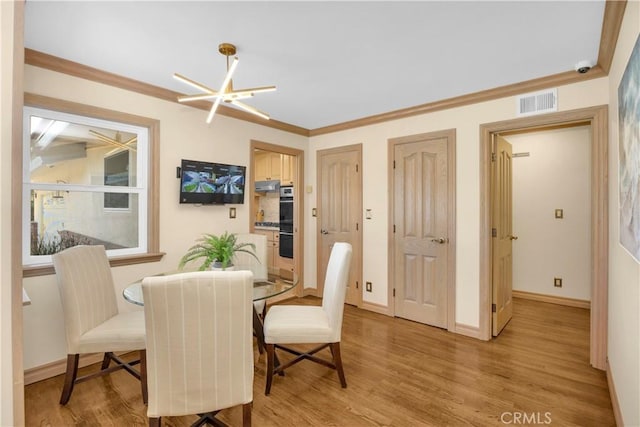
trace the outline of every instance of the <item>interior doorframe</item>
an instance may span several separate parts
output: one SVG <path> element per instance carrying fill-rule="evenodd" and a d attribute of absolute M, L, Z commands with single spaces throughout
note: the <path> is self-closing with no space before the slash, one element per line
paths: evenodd
<path fill-rule="evenodd" d="M 357 274 L 359 289 L 357 300 L 357 307 L 361 308 L 363 304 L 363 291 L 364 287 L 363 278 L 363 218 L 362 214 L 363 208 L 363 200 L 362 196 L 363 182 L 363 168 L 362 164 L 363 148 L 361 143 L 320 150 L 316 151 L 316 188 L 318 189 L 316 196 L 316 204 L 318 207 L 322 206 L 321 201 L 322 197 L 321 174 L 321 157 L 325 154 L 337 154 L 350 151 L 357 151 L 359 170 L 358 177 L 359 181 L 358 184 L 361 190 L 360 198 L 358 200 L 358 217 L 359 231 L 355 244 L 358 246 L 353 248 L 353 252 L 351 266 L 358 269 Z M 321 222 L 316 220 L 316 266 L 320 266 L 320 258 L 322 250 L 321 227 Z M 316 276 L 317 287 L 315 296 L 322 297 L 324 289 L 324 283 L 320 280 L 321 272 L 317 267 Z"/>
<path fill-rule="evenodd" d="M 394 159 L 395 147 L 400 144 L 443 138 L 447 138 L 447 147 L 448 189 L 449 189 L 447 210 L 448 214 L 448 236 L 449 242 L 447 246 L 448 255 L 447 276 L 447 330 L 451 332 L 466 334 L 463 325 L 456 325 L 456 211 L 456 129 L 443 130 L 389 139 L 388 144 L 389 197 L 388 226 L 388 294 L 387 298 L 390 316 L 395 316 L 395 285 L 394 281 L 395 273 L 394 214 L 395 196 L 393 191 L 395 178 L 394 169 Z"/>
<path fill-rule="evenodd" d="M 606 368 L 607 342 L 608 288 L 608 143 L 608 105 L 602 105 L 580 109 L 485 124 L 480 125 L 480 272 L 479 329 L 480 339 L 491 340 L 491 306 L 492 300 L 491 261 L 491 162 L 492 140 L 495 134 L 513 131 L 534 130 L 577 123 L 588 124 L 591 128 L 591 199 L 592 267 L 590 330 L 590 362 L 593 367 L 603 370 Z"/>
<path fill-rule="evenodd" d="M 304 198 L 301 190 L 305 188 L 304 175 L 304 151 L 299 149 L 279 145 L 256 140 L 250 140 L 250 172 L 248 182 L 250 182 L 249 189 L 249 204 L 250 214 L 248 215 L 249 225 L 249 231 L 255 232 L 255 212 L 258 210 L 255 202 L 255 186 L 253 185 L 255 169 L 255 150 L 262 150 L 284 154 L 296 157 L 295 174 L 295 185 L 297 189 L 294 193 L 294 224 L 298 224 L 294 227 L 294 232 L 297 238 L 294 239 L 294 269 L 298 277 L 298 285 L 294 288 L 293 293 L 298 297 L 302 297 L 304 293 L 304 214 Z"/>

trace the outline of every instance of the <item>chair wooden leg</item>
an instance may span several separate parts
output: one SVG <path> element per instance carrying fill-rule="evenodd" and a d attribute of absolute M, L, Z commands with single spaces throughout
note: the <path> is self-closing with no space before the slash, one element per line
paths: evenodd
<path fill-rule="evenodd" d="M 71 393 L 76 382 L 76 378 L 78 375 L 78 362 L 80 359 L 80 354 L 67 354 L 67 371 L 64 376 L 64 385 L 62 388 L 62 394 L 60 397 L 60 405 L 66 405 L 71 397 Z"/>
<path fill-rule="evenodd" d="M 149 427 L 160 427 L 161 425 L 161 417 L 156 417 L 158 418 L 152 417 L 150 417 L 149 420 Z"/>
<path fill-rule="evenodd" d="M 340 347 L 340 343 L 339 342 L 335 343 L 330 343 L 330 347 L 336 369 L 338 373 L 342 388 L 346 388 L 347 386 L 342 363 L 341 356 Z"/>
<path fill-rule="evenodd" d="M 243 404 L 243 427 L 250 427 L 252 423 L 252 404 L 251 402 L 249 403 Z"/>
<path fill-rule="evenodd" d="M 64 384 L 60 400 L 60 405 L 65 405 L 69 400 L 73 390 L 76 381 L 79 359 L 79 354 L 69 354 L 67 358 L 67 362 L 65 378 Z"/>
<path fill-rule="evenodd" d="M 275 346 L 274 344 L 266 344 L 267 356 L 267 365 L 266 380 L 265 395 L 269 396 L 272 383 L 273 375 L 274 372 Z"/>
<path fill-rule="evenodd" d="M 113 354 L 109 352 L 105 352 L 104 354 L 103 361 L 101 366 L 101 370 L 104 370 L 108 368 L 111 360 L 111 355 Z"/>
<path fill-rule="evenodd" d="M 261 319 L 254 306 L 253 309 L 253 332 L 256 337 L 259 351 L 260 354 L 263 354 L 265 343 L 264 343 L 263 320 Z"/>
<path fill-rule="evenodd" d="M 147 374 L 146 351 L 144 349 L 139 351 L 140 359 L 140 374 L 141 388 L 143 403 L 146 405 L 148 402 L 148 393 Z"/>

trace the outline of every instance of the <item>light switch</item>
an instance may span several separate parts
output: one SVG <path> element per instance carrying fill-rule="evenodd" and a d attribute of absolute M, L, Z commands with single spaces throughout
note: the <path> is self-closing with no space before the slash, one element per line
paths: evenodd
<path fill-rule="evenodd" d="M 365 218 L 368 219 L 372 219 L 372 210 L 370 209 L 366 209 L 365 214 Z"/>
<path fill-rule="evenodd" d="M 555 209 L 555 218 L 558 219 L 562 219 L 563 217 L 563 209 Z"/>

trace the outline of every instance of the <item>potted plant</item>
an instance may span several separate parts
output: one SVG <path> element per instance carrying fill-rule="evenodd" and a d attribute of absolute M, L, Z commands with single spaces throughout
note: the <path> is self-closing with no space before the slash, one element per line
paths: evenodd
<path fill-rule="evenodd" d="M 249 254 L 258 259 L 255 253 L 255 244 L 246 242 L 244 243 L 238 243 L 236 234 L 226 232 L 219 236 L 212 234 L 205 234 L 197 240 L 196 244 L 189 248 L 187 252 L 180 260 L 179 267 L 181 270 L 187 263 L 204 257 L 203 263 L 199 267 L 200 272 L 209 268 L 224 269 L 228 269 L 233 266 L 233 259 L 236 252 L 244 252 Z"/>

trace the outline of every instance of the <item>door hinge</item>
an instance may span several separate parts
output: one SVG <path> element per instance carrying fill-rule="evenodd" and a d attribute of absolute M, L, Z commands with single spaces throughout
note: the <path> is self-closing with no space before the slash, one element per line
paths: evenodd
<path fill-rule="evenodd" d="M 394 287 L 393 292 L 393 297 L 397 296 L 396 295 L 396 291 Z"/>
<path fill-rule="evenodd" d="M 359 225 L 360 224 L 356 223 L 356 231 L 359 231 Z"/>
<path fill-rule="evenodd" d="M 492 228 L 492 237 L 497 237 L 497 230 L 496 228 Z"/>
<path fill-rule="evenodd" d="M 359 166 L 357 163 L 355 166 L 356 172 L 359 172 Z"/>
<path fill-rule="evenodd" d="M 495 313 L 496 313 L 496 304 L 492 304 L 492 312 Z"/>
<path fill-rule="evenodd" d="M 396 226 L 394 223 L 393 228 L 393 233 L 397 232 L 396 231 Z"/>
<path fill-rule="evenodd" d="M 491 161 L 494 162 L 497 160 L 497 154 L 495 153 L 491 153 Z"/>
<path fill-rule="evenodd" d="M 396 162 L 397 161 L 393 160 L 393 169 L 397 168 L 396 167 Z"/>
<path fill-rule="evenodd" d="M 356 289 L 359 289 L 359 282 L 358 281 L 354 282 L 356 283 Z"/>

